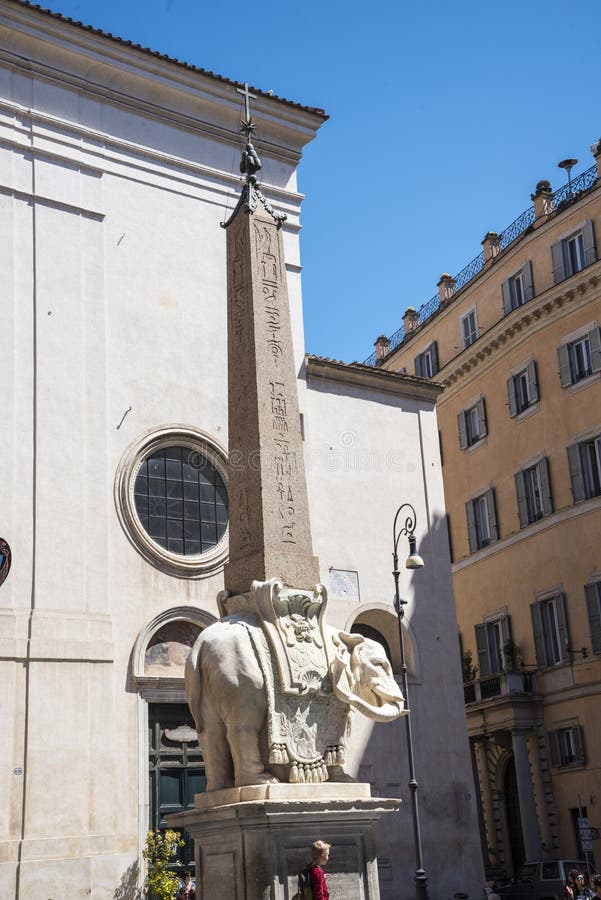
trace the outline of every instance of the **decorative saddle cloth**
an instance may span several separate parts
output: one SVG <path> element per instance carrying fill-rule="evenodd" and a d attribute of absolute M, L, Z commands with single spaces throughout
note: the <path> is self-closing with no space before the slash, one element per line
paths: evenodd
<path fill-rule="evenodd" d="M 320 586 L 313 592 L 285 589 L 276 579 L 263 583 L 255 583 L 249 593 L 225 600 L 222 605 L 232 621 L 247 629 L 264 678 L 267 699 L 268 719 L 269 764 L 289 765 L 289 781 L 295 783 L 320 783 L 328 780 L 327 766 L 343 764 L 345 760 L 345 739 L 350 707 L 338 700 L 332 690 L 330 666 L 335 650 L 324 624 L 324 616 L 327 599 L 325 590 Z"/>

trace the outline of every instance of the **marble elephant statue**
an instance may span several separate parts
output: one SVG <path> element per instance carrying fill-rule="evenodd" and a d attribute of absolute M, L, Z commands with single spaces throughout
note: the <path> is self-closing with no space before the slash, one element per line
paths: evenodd
<path fill-rule="evenodd" d="M 282 780 L 353 781 L 342 769 L 343 756 L 335 760 L 326 755 L 325 759 L 331 764 L 321 763 L 322 777 L 292 779 L 284 766 L 274 766 L 270 760 L 268 732 L 268 704 L 273 702 L 273 690 L 266 684 L 265 665 L 260 666 L 249 630 L 234 616 L 227 616 L 201 632 L 186 662 L 185 679 L 189 706 L 194 717 L 205 762 L 208 791 L 276 782 Z M 403 696 L 393 676 L 392 669 L 383 647 L 377 642 L 359 635 L 340 632 L 326 626 L 324 634 L 328 647 L 329 670 L 320 687 L 320 702 L 330 709 L 336 706 L 333 718 L 340 724 L 342 733 L 348 732 L 350 710 L 354 709 L 378 722 L 391 722 L 404 713 Z M 313 739 L 322 722 L 313 721 Z"/>

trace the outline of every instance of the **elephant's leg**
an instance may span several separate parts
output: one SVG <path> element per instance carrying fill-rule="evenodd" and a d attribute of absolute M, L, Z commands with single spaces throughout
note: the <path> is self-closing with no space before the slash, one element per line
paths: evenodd
<path fill-rule="evenodd" d="M 203 731 L 199 735 L 199 742 L 202 750 L 207 780 L 207 791 L 214 791 L 234 787 L 234 775 L 232 759 L 230 753 L 224 724 L 218 718 L 212 718 L 209 722 L 205 721 Z"/>
<path fill-rule="evenodd" d="M 240 721 L 229 723 L 227 727 L 227 737 L 234 765 L 235 781 L 236 786 L 277 783 L 278 779 L 272 774 L 266 770 L 261 755 L 259 743 L 259 729 L 257 723 Z"/>

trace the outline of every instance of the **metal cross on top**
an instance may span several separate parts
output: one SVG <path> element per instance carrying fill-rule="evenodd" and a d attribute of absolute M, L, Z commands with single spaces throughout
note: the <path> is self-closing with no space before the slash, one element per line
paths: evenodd
<path fill-rule="evenodd" d="M 252 132 L 253 134 L 256 129 L 256 125 L 252 121 L 251 117 L 250 104 L 251 99 L 256 99 L 256 95 L 250 93 L 248 84 L 245 81 L 243 88 L 237 88 L 236 92 L 240 94 L 244 97 L 245 105 L 245 119 L 242 120 L 240 131 L 244 131 L 249 139 Z"/>

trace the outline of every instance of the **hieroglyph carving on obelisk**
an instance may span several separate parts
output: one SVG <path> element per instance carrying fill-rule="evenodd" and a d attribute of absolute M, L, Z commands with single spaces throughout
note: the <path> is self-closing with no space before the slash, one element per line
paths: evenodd
<path fill-rule="evenodd" d="M 319 566 L 312 549 L 295 365 L 281 228 L 285 216 L 274 211 L 256 184 L 256 173 L 262 165 L 249 138 L 255 127 L 250 118 L 248 89 L 245 85 L 246 118 L 241 125 L 249 140 L 242 155 L 241 170 L 247 177 L 239 202 L 227 223 L 228 340 L 229 475 L 229 561 L 225 568 L 225 587 L 232 595 L 248 591 L 253 580 L 280 579 L 284 584 L 312 590 L 319 580 Z"/>

